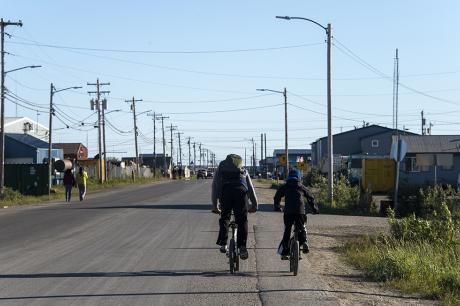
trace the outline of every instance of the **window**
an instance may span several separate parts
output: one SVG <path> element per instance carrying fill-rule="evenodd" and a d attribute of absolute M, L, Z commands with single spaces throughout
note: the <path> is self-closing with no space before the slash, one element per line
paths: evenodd
<path fill-rule="evenodd" d="M 406 172 L 420 172 L 420 170 L 416 163 L 416 157 L 412 156 L 413 157 L 406 157 L 404 163 L 404 167 Z"/>
<path fill-rule="evenodd" d="M 379 140 L 377 139 L 373 139 L 371 142 L 371 147 L 374 148 L 378 148 L 379 146 Z"/>

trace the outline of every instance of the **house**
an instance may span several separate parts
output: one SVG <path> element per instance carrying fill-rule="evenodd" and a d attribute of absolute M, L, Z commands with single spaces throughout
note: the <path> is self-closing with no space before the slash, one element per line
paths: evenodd
<path fill-rule="evenodd" d="M 400 138 L 405 144 L 406 150 L 406 154 L 403 160 L 400 164 L 400 176 L 401 182 L 406 182 L 411 185 L 427 185 L 440 184 L 457 186 L 460 172 L 460 135 L 401 135 Z M 393 140 L 396 144 L 397 138 L 393 135 Z"/>
<path fill-rule="evenodd" d="M 20 133 L 5 133 L 5 164 L 12 164 L 35 163 L 39 164 L 46 163 L 48 158 L 48 143 L 32 136 L 28 134 Z M 62 149 L 52 149 L 52 157 L 55 158 L 63 159 L 64 155 Z"/>
<path fill-rule="evenodd" d="M 88 158 L 88 149 L 81 143 L 55 143 L 54 145 L 53 143 L 53 148 L 62 149 L 63 151 L 64 157 L 65 159 L 76 160 L 87 160 Z"/>
<path fill-rule="evenodd" d="M 377 125 L 370 125 L 360 128 L 358 128 L 333 135 L 334 172 L 338 170 L 341 166 L 342 161 L 350 162 L 351 168 L 361 169 L 361 163 L 363 159 L 384 158 L 389 158 L 393 139 L 392 138 L 396 130 Z M 312 152 L 311 156 L 312 166 L 319 169 L 324 173 L 327 172 L 327 137 L 323 137 L 311 144 Z M 405 131 L 398 131 L 403 135 L 418 135 Z"/>
<path fill-rule="evenodd" d="M 290 168 L 298 168 L 302 170 L 306 170 L 308 166 L 311 162 L 311 155 L 312 151 L 309 149 L 288 149 L 288 160 Z M 275 171 L 280 172 L 278 173 L 283 174 L 285 169 L 285 149 L 275 149 L 273 153 L 274 167 Z"/>
<path fill-rule="evenodd" d="M 139 154 L 140 164 L 143 165 L 147 166 L 151 168 L 155 168 L 154 167 L 163 169 L 164 167 L 164 161 L 163 154 L 161 153 L 157 153 L 155 157 L 155 159 L 153 154 Z M 167 154 L 166 156 L 166 163 L 169 167 L 169 164 L 171 159 Z M 123 158 L 123 160 L 130 160 L 135 161 L 134 157 L 130 158 L 126 157 L 128 158 Z"/>
<path fill-rule="evenodd" d="M 27 117 L 5 117 L 5 133 L 23 134 L 27 134 L 44 141 L 48 141 L 48 128 L 33 120 Z"/>

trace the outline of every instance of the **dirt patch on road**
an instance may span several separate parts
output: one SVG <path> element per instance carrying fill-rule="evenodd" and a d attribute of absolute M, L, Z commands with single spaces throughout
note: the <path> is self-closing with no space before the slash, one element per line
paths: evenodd
<path fill-rule="evenodd" d="M 436 301 L 423 299 L 416 295 L 406 294 L 389 288 L 380 283 L 369 281 L 361 271 L 355 269 L 344 262 L 338 250 L 346 241 L 364 234 L 375 234 L 389 230 L 385 219 L 379 218 L 352 216 L 319 215 L 318 218 L 312 218 L 308 225 L 308 237 L 311 251 L 307 258 L 311 263 L 312 272 L 318 275 L 330 288 L 330 292 L 337 297 L 342 305 L 438 305 Z M 273 210 L 273 197 L 276 190 L 270 189 L 270 185 L 256 183 L 255 186 L 260 205 L 260 211 Z"/>

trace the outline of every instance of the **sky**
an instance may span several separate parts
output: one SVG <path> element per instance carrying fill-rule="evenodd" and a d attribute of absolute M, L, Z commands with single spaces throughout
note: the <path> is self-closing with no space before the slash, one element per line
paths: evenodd
<path fill-rule="evenodd" d="M 316 25 L 305 21 L 275 19 L 276 15 L 309 18 L 325 26 L 332 24 L 332 98 L 333 132 L 337 133 L 362 126 L 363 122 L 393 127 L 393 76 L 395 49 L 399 49 L 400 85 L 398 127 L 421 133 L 421 110 L 432 125 L 432 134 L 458 134 L 460 106 L 460 22 L 458 16 L 460 1 L 395 0 L 381 1 L 274 1 L 268 0 L 241 1 L 85 1 L 35 1 L 1 0 L 2 19 L 14 21 L 21 20 L 24 27 L 8 26 L 5 31 L 12 36 L 5 38 L 5 70 L 9 70 L 28 65 L 41 65 L 41 68 L 20 70 L 7 74 L 5 85 L 9 91 L 5 111 L 7 116 L 26 116 L 48 126 L 49 89 L 52 82 L 57 90 L 77 85 L 83 88 L 55 93 L 56 115 L 53 119 L 53 142 L 81 142 L 89 147 L 89 156 L 97 154 L 97 131 L 94 127 L 97 117 L 90 107 L 91 96 L 86 92 L 96 90 L 86 83 L 110 82 L 101 89 L 111 91 L 106 96 L 108 106 L 106 138 L 108 157 L 134 156 L 133 116 L 127 99 L 143 99 L 136 103 L 140 153 L 153 153 L 153 120 L 148 111 L 163 114 L 165 126 L 175 125 L 181 134 L 183 160 L 188 161 L 187 138 L 216 154 L 218 161 L 230 153 L 249 154 L 252 149 L 251 138 L 257 141 L 258 158 L 260 158 L 260 133 L 266 133 L 268 154 L 284 146 L 284 102 L 282 94 L 256 91 L 259 87 L 280 91 L 287 87 L 288 110 L 289 148 L 307 149 L 314 140 L 327 135 L 326 104 L 326 32 Z M 161 122 L 157 120 L 156 151 L 161 154 Z M 176 149 L 178 137 L 174 134 L 174 145 Z M 166 130 L 167 142 L 171 134 Z"/>

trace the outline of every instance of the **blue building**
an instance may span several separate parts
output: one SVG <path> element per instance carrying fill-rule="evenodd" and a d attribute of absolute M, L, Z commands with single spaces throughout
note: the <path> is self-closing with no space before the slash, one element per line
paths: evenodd
<path fill-rule="evenodd" d="M 39 164 L 47 162 L 48 156 L 48 143 L 44 141 L 27 134 L 5 133 L 5 164 Z M 52 149 L 52 158 L 64 159 L 64 155 L 62 149 Z"/>

